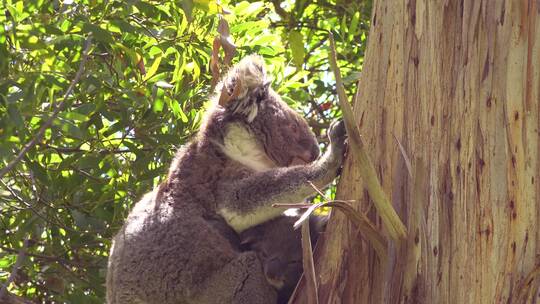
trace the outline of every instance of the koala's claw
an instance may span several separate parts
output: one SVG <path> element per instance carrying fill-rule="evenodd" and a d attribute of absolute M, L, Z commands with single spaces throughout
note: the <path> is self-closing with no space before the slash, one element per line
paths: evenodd
<path fill-rule="evenodd" d="M 342 142 L 345 140 L 347 133 L 346 135 L 346 130 L 344 121 L 340 119 L 341 120 L 336 120 L 331 123 L 329 127 L 328 134 L 331 143 Z"/>
<path fill-rule="evenodd" d="M 328 130 L 328 136 L 330 140 L 330 150 L 329 159 L 330 161 L 336 169 L 336 173 L 338 173 L 342 164 L 347 146 L 346 139 L 347 141 L 347 135 L 344 120 L 336 120 L 331 123 Z"/>

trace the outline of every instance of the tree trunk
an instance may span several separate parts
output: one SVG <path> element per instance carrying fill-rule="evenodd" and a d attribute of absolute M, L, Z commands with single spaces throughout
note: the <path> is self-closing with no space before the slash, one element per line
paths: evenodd
<path fill-rule="evenodd" d="M 408 238 L 400 244 L 388 241 L 390 256 L 386 264 L 382 265 L 371 247 L 347 218 L 336 211 L 315 254 L 320 303 L 539 303 L 540 269 L 540 142 L 539 138 L 540 42 L 540 0 L 392 1 L 374 0 L 372 23 L 355 109 L 355 117 L 382 185 L 408 230 Z M 354 207 L 366 213 L 384 230 L 364 188 L 354 154 L 350 151 L 338 189 L 338 199 L 355 199 Z M 305 290 L 301 284 L 294 303 L 305 302 Z"/>

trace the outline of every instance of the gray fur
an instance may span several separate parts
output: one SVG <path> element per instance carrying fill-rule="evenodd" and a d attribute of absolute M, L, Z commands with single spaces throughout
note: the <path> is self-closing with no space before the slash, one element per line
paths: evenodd
<path fill-rule="evenodd" d="M 171 166 L 166 180 L 134 206 L 125 223 L 114 239 L 110 254 L 107 278 L 107 302 L 111 304 L 140 303 L 186 304 L 225 303 L 276 303 L 276 292 L 266 281 L 260 262 L 253 252 L 241 252 L 228 235 L 235 235 L 234 231 L 213 223 L 223 215 L 227 225 L 238 232 L 278 216 L 279 209 L 270 207 L 273 202 L 299 202 L 315 192 L 307 182 L 311 181 L 321 187 L 331 182 L 335 177 L 343 159 L 345 134 L 343 123 L 330 130 L 331 147 L 324 156 L 316 160 L 319 154 L 318 145 L 314 136 L 303 119 L 288 107 L 272 89 L 267 87 L 261 58 L 250 56 L 231 69 L 222 83 L 226 90 L 232 91 L 231 85 L 238 81 L 245 84 L 243 93 L 223 107 L 215 101 L 214 107 L 206 114 L 204 122 L 195 139 L 179 151 Z M 258 171 L 239 160 L 228 157 L 224 150 L 225 141 L 232 123 L 244 127 L 256 143 L 252 146 L 264 152 L 270 160 L 266 167 Z M 299 159 L 307 164 L 288 167 Z M 244 109 L 256 107 L 256 115 Z"/>
<path fill-rule="evenodd" d="M 270 285 L 274 286 L 278 292 L 278 304 L 287 303 L 303 271 L 302 257 L 301 230 L 292 228 L 294 224 L 299 217 L 295 216 L 282 216 L 244 231 L 240 236 L 241 242 L 245 249 L 255 251 L 261 262 L 265 276 Z M 309 218 L 310 230 L 310 235 L 312 246 L 316 244 L 319 234 L 323 231 L 327 221 L 327 216 L 317 216 L 313 215 Z"/>

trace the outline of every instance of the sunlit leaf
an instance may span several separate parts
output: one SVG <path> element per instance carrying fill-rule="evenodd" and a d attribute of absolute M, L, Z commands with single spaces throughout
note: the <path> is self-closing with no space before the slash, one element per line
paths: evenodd
<path fill-rule="evenodd" d="M 158 69 L 161 62 L 162 56 L 158 56 L 148 70 L 145 75 L 143 79 L 143 80 L 147 80 L 154 76 Z"/>
<path fill-rule="evenodd" d="M 192 15 L 193 9 L 194 3 L 193 5 L 193 0 L 181 0 L 181 6 L 186 16 L 188 21 L 192 21 L 193 19 Z"/>
<path fill-rule="evenodd" d="M 291 50 L 293 58 L 293 61 L 297 67 L 301 67 L 303 65 L 304 61 L 305 51 L 303 41 L 304 40 L 303 35 L 299 32 L 294 30 L 290 32 L 289 37 L 289 43 Z"/>

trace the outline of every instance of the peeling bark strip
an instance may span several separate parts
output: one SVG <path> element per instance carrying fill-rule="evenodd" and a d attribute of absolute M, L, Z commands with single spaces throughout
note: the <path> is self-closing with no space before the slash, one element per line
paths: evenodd
<path fill-rule="evenodd" d="M 375 169 L 371 161 L 361 138 L 360 132 L 353 114 L 353 110 L 347 99 L 340 72 L 337 65 L 335 45 L 332 32 L 329 37 L 331 53 L 330 62 L 336 81 L 336 86 L 339 98 L 339 102 L 343 115 L 343 119 L 346 125 L 351 153 L 358 157 L 358 169 L 363 173 L 362 176 L 367 190 L 389 235 L 397 242 L 406 236 L 405 227 L 391 205 L 378 180 Z"/>
<path fill-rule="evenodd" d="M 540 265 L 540 20 L 540 2 L 533 0 L 461 0 L 432 1 L 428 0 L 390 1 L 374 0 L 372 26 L 354 111 L 364 142 L 385 192 L 408 230 L 408 238 L 400 245 L 389 246 L 389 260 L 383 265 L 345 216 L 336 212 L 314 254 L 320 303 L 539 303 Z M 344 168 L 336 199 L 356 201 L 355 208 L 367 213 L 370 202 L 355 159 L 349 157 Z M 294 303 L 306 303 L 301 283 Z M 375 212 L 370 212 L 371 219 L 384 231 Z M 403 150 L 411 162 L 408 166 L 403 157 Z"/>

